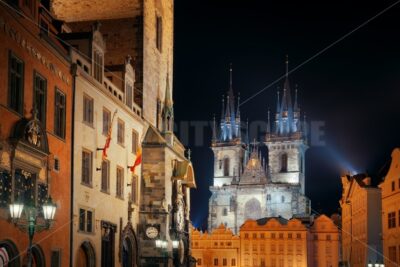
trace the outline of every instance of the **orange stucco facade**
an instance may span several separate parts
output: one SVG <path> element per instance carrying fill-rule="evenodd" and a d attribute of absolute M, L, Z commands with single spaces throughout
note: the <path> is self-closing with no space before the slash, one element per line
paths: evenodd
<path fill-rule="evenodd" d="M 39 1 L 12 1 L 16 2 L 12 7 L 2 3 L 0 7 L 0 60 L 1 64 L 0 73 L 0 152 L 1 156 L 0 167 L 2 178 L 0 217 L 0 249 L 7 250 L 10 266 L 23 266 L 26 262 L 26 252 L 28 245 L 28 234 L 21 231 L 11 222 L 8 208 L 8 204 L 17 198 L 15 176 L 16 169 L 28 169 L 30 173 L 36 177 L 32 185 L 35 189 L 33 195 L 37 206 L 39 201 L 39 184 L 48 191 L 57 206 L 54 222 L 50 230 L 35 234 L 33 242 L 37 246 L 33 254 L 37 264 L 46 262 L 46 266 L 50 266 L 52 254 L 54 262 L 59 262 L 60 266 L 69 266 L 70 210 L 71 180 L 70 176 L 71 146 L 72 85 L 69 62 L 66 58 L 67 52 L 55 39 L 41 31 L 35 24 L 48 22 L 49 32 L 56 31 L 51 24 L 51 17 L 44 9 L 37 6 Z M 19 111 L 11 106 L 10 80 L 11 56 L 17 58 L 22 64 L 22 95 L 19 103 L 15 104 L 21 106 Z M 44 103 L 40 104 L 44 109 L 45 119 L 36 124 L 33 110 L 34 104 L 34 87 L 36 76 L 40 77 L 44 83 Z M 64 96 L 63 103 L 64 116 L 61 129 L 56 134 L 55 127 L 55 121 L 56 91 L 58 96 Z M 33 136 L 32 142 L 27 142 L 27 127 L 19 129 L 16 125 L 40 125 L 40 133 Z M 25 6 L 27 2 L 32 6 Z M 35 107 L 39 105 L 37 100 Z M 21 139 L 16 138 L 17 134 Z"/>
<path fill-rule="evenodd" d="M 192 254 L 196 261 L 197 266 L 219 266 L 264 267 L 268 266 L 275 267 L 304 267 L 308 266 L 331 267 L 337 267 L 339 262 L 339 231 L 337 227 L 330 218 L 324 215 L 321 215 L 311 221 L 306 221 L 298 219 L 293 219 L 287 220 L 281 217 L 277 217 L 265 218 L 257 220 L 247 220 L 240 228 L 239 235 L 233 235 L 232 231 L 223 225 L 221 225 L 210 233 L 202 233 L 197 230 L 192 230 Z"/>

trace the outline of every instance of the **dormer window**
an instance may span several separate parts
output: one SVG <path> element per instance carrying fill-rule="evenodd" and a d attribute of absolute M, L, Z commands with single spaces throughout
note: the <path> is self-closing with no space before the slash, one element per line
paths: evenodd
<path fill-rule="evenodd" d="M 103 83 L 103 53 L 97 50 L 94 50 L 93 55 L 93 77 L 98 81 L 101 83 Z"/>

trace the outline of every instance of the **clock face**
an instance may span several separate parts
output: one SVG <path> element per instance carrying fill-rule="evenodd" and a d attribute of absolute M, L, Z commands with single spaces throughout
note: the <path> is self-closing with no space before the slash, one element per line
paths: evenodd
<path fill-rule="evenodd" d="M 150 226 L 146 228 L 146 236 L 151 239 L 153 239 L 157 237 L 158 236 L 158 232 L 159 232 L 157 228 L 153 226 Z"/>

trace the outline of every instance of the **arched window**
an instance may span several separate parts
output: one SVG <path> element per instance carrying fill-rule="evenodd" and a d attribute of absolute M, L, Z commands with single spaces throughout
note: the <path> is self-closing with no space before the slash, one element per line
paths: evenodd
<path fill-rule="evenodd" d="M 285 153 L 281 155 L 281 172 L 287 172 L 287 167 L 288 157 L 286 153 Z"/>
<path fill-rule="evenodd" d="M 285 197 L 283 196 L 281 196 L 281 202 L 284 203 L 285 201 Z"/>
<path fill-rule="evenodd" d="M 301 173 L 303 173 L 303 157 L 304 156 L 300 155 L 300 163 L 299 161 L 300 167 L 299 165 L 300 169 L 299 167 Z"/>
<path fill-rule="evenodd" d="M 224 161 L 224 176 L 229 176 L 230 163 L 230 159 L 229 158 L 225 158 Z"/>

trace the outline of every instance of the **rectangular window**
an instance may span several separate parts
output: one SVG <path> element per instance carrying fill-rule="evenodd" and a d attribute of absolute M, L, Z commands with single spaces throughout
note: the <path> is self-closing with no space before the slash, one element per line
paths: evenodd
<path fill-rule="evenodd" d="M 118 122 L 117 135 L 117 141 L 120 145 L 124 145 L 124 139 L 125 135 L 124 137 L 125 123 L 121 120 L 119 118 Z"/>
<path fill-rule="evenodd" d="M 138 180 L 136 175 L 134 175 L 132 176 L 131 193 L 131 199 L 132 203 L 137 204 L 137 182 Z"/>
<path fill-rule="evenodd" d="M 123 192 L 124 174 L 124 169 L 120 167 L 117 167 L 117 173 L 116 178 L 117 176 L 116 193 L 117 197 L 123 198 Z"/>
<path fill-rule="evenodd" d="M 156 45 L 157 49 L 161 52 L 162 48 L 162 31 L 163 33 L 162 26 L 162 18 L 158 16 L 157 15 L 156 22 Z"/>
<path fill-rule="evenodd" d="M 81 181 L 83 184 L 91 186 L 92 182 L 92 152 L 85 150 L 83 150 L 82 153 L 82 179 Z"/>
<path fill-rule="evenodd" d="M 297 239 L 301 239 L 301 234 L 299 233 L 297 233 L 296 236 Z"/>
<path fill-rule="evenodd" d="M 125 94 L 126 100 L 125 98 L 126 102 L 126 105 L 131 109 L 132 109 L 133 97 L 133 86 L 131 84 L 127 83 L 126 86 L 126 90 Z"/>
<path fill-rule="evenodd" d="M 292 233 L 289 233 L 288 235 L 288 239 L 292 239 Z"/>
<path fill-rule="evenodd" d="M 101 191 L 108 193 L 109 193 L 109 182 L 110 178 L 109 175 L 110 163 L 108 160 L 104 160 L 102 161 L 101 170 Z"/>
<path fill-rule="evenodd" d="M 66 125 L 66 95 L 58 89 L 56 87 L 55 94 L 55 105 L 54 126 L 54 133 L 59 137 L 65 139 Z"/>
<path fill-rule="evenodd" d="M 231 266 L 236 266 L 236 259 L 231 259 Z"/>
<path fill-rule="evenodd" d="M 93 211 L 87 210 L 83 208 L 80 208 L 79 211 L 79 231 L 86 232 L 90 233 L 93 232 Z"/>
<path fill-rule="evenodd" d="M 94 58 L 93 63 L 94 64 L 93 69 L 93 75 L 95 79 L 101 83 L 103 83 L 103 54 L 99 51 L 94 50 L 93 54 Z"/>
<path fill-rule="evenodd" d="M 93 98 L 90 97 L 86 95 L 84 95 L 83 100 L 83 121 L 91 125 L 93 124 L 93 114 L 94 102 Z"/>
<path fill-rule="evenodd" d="M 227 259 L 225 258 L 223 258 L 223 266 L 227 266 Z"/>
<path fill-rule="evenodd" d="M 11 52 L 9 54 L 9 72 L 8 91 L 9 89 L 8 96 L 8 106 L 19 114 L 23 115 L 23 105 L 24 83 L 24 65 L 23 61 L 18 58 Z"/>
<path fill-rule="evenodd" d="M 218 259 L 216 258 L 214 258 L 214 266 L 218 266 Z"/>
<path fill-rule="evenodd" d="M 108 110 L 104 108 L 103 109 L 103 122 L 102 133 L 107 136 L 110 128 L 111 122 L 111 112 Z"/>
<path fill-rule="evenodd" d="M 244 238 L 247 239 L 249 238 L 249 234 L 247 233 L 245 233 Z"/>
<path fill-rule="evenodd" d="M 35 72 L 34 77 L 34 97 L 33 102 L 34 112 L 36 112 L 37 119 L 41 122 L 44 127 L 46 124 L 46 100 L 47 82 L 45 78 L 39 74 Z"/>
<path fill-rule="evenodd" d="M 136 153 L 138 148 L 138 133 L 134 130 L 132 130 L 132 153 Z"/>
<path fill-rule="evenodd" d="M 261 239 L 265 239 L 265 234 L 263 233 L 261 233 L 260 236 Z"/>
<path fill-rule="evenodd" d="M 257 234 L 255 233 L 253 233 L 252 237 L 253 235 L 253 239 L 257 239 Z"/>
<path fill-rule="evenodd" d="M 283 233 L 279 233 L 279 239 L 283 239 L 284 236 Z"/>
<path fill-rule="evenodd" d="M 51 267 L 60 267 L 61 265 L 61 250 L 59 249 L 55 250 L 52 250 L 51 253 Z"/>
<path fill-rule="evenodd" d="M 396 226 L 396 214 L 395 212 L 392 212 L 388 213 L 388 227 L 389 229 L 397 227 Z"/>
<path fill-rule="evenodd" d="M 388 248 L 389 252 L 388 250 L 389 254 L 389 260 L 394 263 L 397 263 L 397 258 L 396 253 L 397 255 L 396 250 L 396 246 L 391 246 Z"/>
<path fill-rule="evenodd" d="M 331 241 L 331 235 L 327 234 L 329 235 L 326 235 L 326 239 L 327 241 Z"/>
<path fill-rule="evenodd" d="M 395 183 L 393 180 L 391 183 L 391 188 L 393 192 L 395 189 Z"/>
<path fill-rule="evenodd" d="M 271 234 L 271 239 L 275 239 L 276 238 L 276 234 L 274 233 Z"/>

